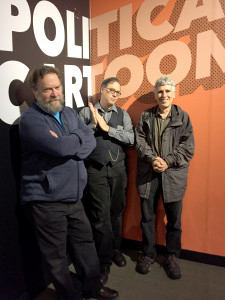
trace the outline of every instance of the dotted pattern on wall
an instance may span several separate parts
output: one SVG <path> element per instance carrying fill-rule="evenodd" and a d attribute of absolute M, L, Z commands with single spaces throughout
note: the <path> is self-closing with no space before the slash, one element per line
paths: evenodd
<path fill-rule="evenodd" d="M 225 75 L 218 65 L 214 58 L 211 58 L 211 77 L 196 80 L 196 64 L 197 34 L 211 30 L 216 34 L 216 36 L 225 49 L 225 37 L 224 33 L 225 23 L 225 18 L 210 22 L 204 17 L 192 21 L 190 27 L 186 30 L 174 33 L 173 31 L 165 37 L 158 40 L 148 41 L 141 38 L 136 28 L 136 22 L 137 12 L 133 15 L 132 24 L 132 47 L 121 50 L 119 48 L 119 9 L 117 21 L 110 24 L 109 27 L 109 53 L 107 56 L 107 63 L 108 65 L 117 57 L 127 54 L 132 54 L 139 58 L 141 58 L 150 55 L 153 50 L 161 44 L 166 42 L 179 40 L 185 37 L 189 38 L 188 46 L 190 50 L 192 58 L 192 64 L 189 72 L 185 78 L 180 84 L 179 89 L 180 95 L 185 95 L 192 94 L 201 84 L 205 90 L 209 90 L 221 87 L 225 82 Z M 134 94 L 135 98 L 141 103 L 150 104 L 154 102 L 154 97 L 152 93 L 153 87 L 148 80 L 145 73 L 140 87 Z M 172 55 L 167 55 L 160 61 L 160 72 L 166 75 L 171 74 L 176 67 L 176 58 Z M 94 65 L 102 62 L 105 57 L 97 57 L 97 30 L 91 30 L 91 64 Z M 184 0 L 180 0 L 175 3 L 169 22 L 175 28 L 181 12 L 184 5 Z M 129 82 L 130 72 L 127 68 L 121 68 L 117 74 L 111 74 L 118 77 L 122 86 L 127 84 Z M 160 6 L 153 10 L 150 18 L 152 22 L 157 17 L 164 7 Z M 96 90 L 98 91 L 101 83 L 104 78 L 104 74 L 96 75 Z M 117 105 L 121 106 L 125 104 L 128 98 L 121 98 L 117 101 Z M 225 13 L 225 1 L 219 1 Z M 146 68 L 146 59 L 143 63 L 144 71 Z M 198 6 L 203 5 L 202 1 L 198 1 Z"/>

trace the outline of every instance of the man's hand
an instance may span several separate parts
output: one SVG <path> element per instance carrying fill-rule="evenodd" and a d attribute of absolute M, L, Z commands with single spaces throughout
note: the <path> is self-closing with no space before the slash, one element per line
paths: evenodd
<path fill-rule="evenodd" d="M 88 102 L 88 105 L 92 114 L 93 124 L 95 127 L 96 127 L 98 123 L 96 114 L 98 113 L 97 108 L 96 110 L 91 102 Z"/>
<path fill-rule="evenodd" d="M 56 138 L 58 138 L 58 135 L 54 132 L 51 130 L 49 130 L 50 134 Z"/>
<path fill-rule="evenodd" d="M 98 124 L 99 126 L 103 131 L 107 132 L 109 131 L 109 127 L 107 123 L 105 121 L 103 117 L 101 116 L 96 108 L 95 109 L 93 105 L 90 101 L 88 104 L 88 105 L 92 114 L 93 121 L 93 125 L 96 127 Z"/>
<path fill-rule="evenodd" d="M 108 132 L 110 127 L 108 125 L 105 121 L 103 117 L 97 112 L 96 114 L 97 120 L 99 126 L 103 131 Z"/>
<path fill-rule="evenodd" d="M 157 158 L 153 161 L 152 166 L 155 172 L 160 173 L 164 172 L 168 167 L 167 163 L 166 162 L 166 161 L 159 157 L 155 157 Z"/>

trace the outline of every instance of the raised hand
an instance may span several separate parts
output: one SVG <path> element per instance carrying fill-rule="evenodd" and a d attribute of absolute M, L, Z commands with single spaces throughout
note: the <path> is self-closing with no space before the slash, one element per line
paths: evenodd
<path fill-rule="evenodd" d="M 96 114 L 97 121 L 99 126 L 103 131 L 108 132 L 110 127 L 108 125 L 105 121 L 103 117 L 98 113 L 98 110 Z"/>
<path fill-rule="evenodd" d="M 96 127 L 98 123 L 96 114 L 98 113 L 97 108 L 96 110 L 91 102 L 88 102 L 88 105 L 92 114 L 93 125 Z"/>

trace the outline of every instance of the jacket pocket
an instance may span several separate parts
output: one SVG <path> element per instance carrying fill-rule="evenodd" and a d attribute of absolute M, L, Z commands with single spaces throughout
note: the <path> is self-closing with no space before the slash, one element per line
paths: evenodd
<path fill-rule="evenodd" d="M 53 201 L 66 201 L 77 200 L 78 196 L 79 189 L 78 170 L 77 162 L 70 162 L 71 166 L 67 165 L 63 169 L 59 168 L 55 168 L 46 174 L 46 179 L 48 183 L 48 192 L 51 196 Z M 76 163 L 76 167 L 75 168 L 74 163 Z"/>

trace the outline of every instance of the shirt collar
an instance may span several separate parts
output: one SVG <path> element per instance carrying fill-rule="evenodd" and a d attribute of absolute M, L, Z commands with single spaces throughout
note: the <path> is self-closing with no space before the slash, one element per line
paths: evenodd
<path fill-rule="evenodd" d="M 103 112 L 105 112 L 105 111 L 101 106 L 99 100 L 95 105 L 94 107 Z M 113 103 L 112 107 L 107 111 L 111 111 L 118 112 L 117 108 Z"/>
<path fill-rule="evenodd" d="M 159 105 L 156 112 L 156 116 L 161 118 L 160 112 L 159 109 Z M 171 109 L 169 113 L 166 118 L 171 118 L 171 116 L 172 106 Z"/>

